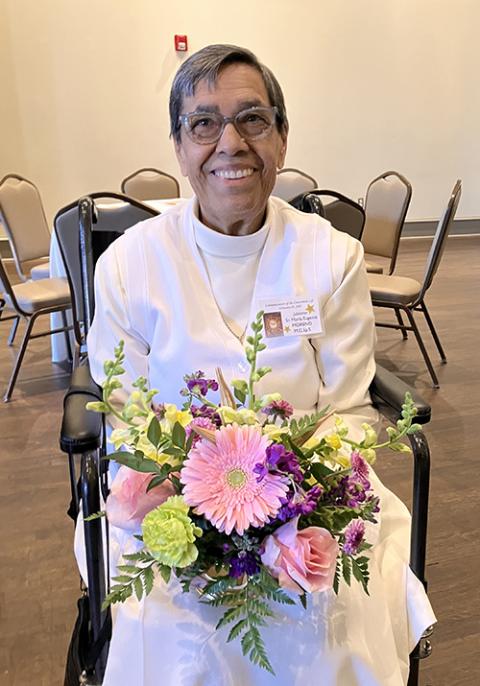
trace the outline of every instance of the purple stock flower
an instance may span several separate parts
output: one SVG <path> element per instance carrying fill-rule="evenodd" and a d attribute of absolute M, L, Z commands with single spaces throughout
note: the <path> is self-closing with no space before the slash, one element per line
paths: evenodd
<path fill-rule="evenodd" d="M 249 576 L 259 573 L 260 566 L 256 557 L 253 553 L 246 551 L 241 551 L 230 559 L 230 565 L 229 576 L 235 578 L 239 578 L 246 574 Z"/>
<path fill-rule="evenodd" d="M 203 396 L 205 396 L 209 390 L 218 391 L 218 384 L 216 380 L 212 379 L 206 379 L 203 371 L 199 370 L 193 374 L 184 376 L 188 391 Z"/>
<path fill-rule="evenodd" d="M 292 416 L 294 410 L 291 404 L 284 400 L 278 401 L 273 401 L 260 410 L 265 414 L 273 418 L 287 419 Z"/>
<path fill-rule="evenodd" d="M 209 419 L 215 426 L 218 429 L 222 424 L 220 416 L 214 408 L 204 404 L 200 406 L 192 404 L 190 408 L 190 412 L 194 418 L 201 417 Z"/>
<path fill-rule="evenodd" d="M 319 485 L 313 487 L 307 492 L 302 493 L 290 491 L 285 498 L 282 499 L 282 505 L 276 516 L 277 519 L 284 522 L 297 516 L 308 515 L 312 513 L 316 509 L 318 501 L 323 492 L 323 488 Z"/>
<path fill-rule="evenodd" d="M 355 519 L 349 524 L 345 532 L 345 540 L 343 546 L 343 552 L 347 555 L 356 555 L 360 546 L 363 541 L 365 532 L 365 525 L 363 521 L 359 519 Z"/>
<path fill-rule="evenodd" d="M 258 475 L 257 482 L 261 482 L 270 471 L 275 471 L 287 473 L 291 475 L 295 481 L 300 482 L 303 480 L 303 475 L 296 456 L 293 452 L 287 451 L 282 444 L 273 443 L 266 448 L 266 457 L 265 462 L 256 464 L 253 471 Z"/>

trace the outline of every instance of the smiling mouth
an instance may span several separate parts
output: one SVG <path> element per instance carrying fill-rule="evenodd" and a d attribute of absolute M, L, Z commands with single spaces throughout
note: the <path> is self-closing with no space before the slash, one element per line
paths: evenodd
<path fill-rule="evenodd" d="M 245 178 L 251 176 L 254 172 L 254 168 L 244 168 L 246 169 L 232 170 L 215 170 L 213 173 L 216 177 L 228 179 L 238 179 Z"/>

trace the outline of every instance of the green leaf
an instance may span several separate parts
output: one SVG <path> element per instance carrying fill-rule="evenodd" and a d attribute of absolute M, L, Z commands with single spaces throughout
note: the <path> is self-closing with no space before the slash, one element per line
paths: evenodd
<path fill-rule="evenodd" d="M 333 589 L 335 594 L 338 595 L 340 581 L 341 575 L 341 563 L 340 558 L 337 558 L 335 571 L 333 585 Z"/>
<path fill-rule="evenodd" d="M 113 576 L 112 579 L 114 581 L 122 584 L 129 583 L 131 582 L 132 578 L 131 576 L 125 575 L 120 575 L 116 576 Z"/>
<path fill-rule="evenodd" d="M 182 448 L 178 447 L 172 445 L 172 446 L 163 449 L 162 452 L 168 455 L 171 455 L 177 457 L 181 457 L 184 455 L 184 451 Z"/>
<path fill-rule="evenodd" d="M 368 596 L 368 583 L 369 579 L 368 562 L 368 558 L 363 556 L 358 558 L 348 558 L 351 560 L 352 570 L 355 579 L 361 583 Z"/>
<path fill-rule="evenodd" d="M 135 579 L 133 583 L 136 597 L 139 602 L 142 599 L 144 591 L 142 580 L 141 576 L 140 575 L 135 578 Z"/>
<path fill-rule="evenodd" d="M 148 428 L 147 435 L 148 440 L 156 447 L 158 447 L 162 434 L 160 424 L 156 416 L 153 416 Z"/>
<path fill-rule="evenodd" d="M 310 471 L 314 477 L 318 481 L 322 481 L 324 478 L 329 476 L 335 472 L 325 465 L 317 462 L 310 465 Z"/>
<path fill-rule="evenodd" d="M 110 454 L 101 459 L 106 459 L 113 460 L 134 470 L 144 473 L 159 473 L 161 469 L 160 465 L 154 461 L 142 456 L 142 453 L 138 452 L 135 455 L 127 451 L 119 451 Z"/>
<path fill-rule="evenodd" d="M 156 474 L 149 482 L 146 491 L 147 492 L 160 485 L 168 478 L 167 476 L 157 475 Z"/>
<path fill-rule="evenodd" d="M 235 607 L 226 611 L 222 617 L 218 622 L 215 628 L 217 630 L 238 618 L 243 612 L 243 607 Z"/>
<path fill-rule="evenodd" d="M 136 575 L 138 573 L 139 569 L 137 566 L 133 565 L 118 565 L 117 568 L 120 571 L 126 574 L 132 575 Z"/>
<path fill-rule="evenodd" d="M 342 554 L 342 571 L 343 577 L 348 586 L 350 586 L 351 582 L 352 563 L 352 559 L 347 556 Z"/>
<path fill-rule="evenodd" d="M 152 591 L 154 582 L 154 574 L 153 570 L 151 566 L 145 568 L 142 576 L 145 593 L 147 595 Z"/>
<path fill-rule="evenodd" d="M 165 565 L 159 565 L 159 571 L 162 578 L 166 584 L 168 584 L 170 580 L 172 569 L 169 567 Z"/>
<path fill-rule="evenodd" d="M 172 440 L 173 444 L 179 448 L 182 448 L 182 455 L 185 444 L 186 438 L 186 433 L 184 428 L 179 422 L 175 422 L 172 432 Z"/>
<path fill-rule="evenodd" d="M 305 593 L 302 593 L 299 597 L 300 601 L 302 605 L 305 610 L 307 609 L 307 597 Z"/>
<path fill-rule="evenodd" d="M 241 619 L 238 623 L 234 625 L 230 631 L 226 640 L 227 643 L 229 643 L 240 635 L 242 631 L 248 624 L 246 619 Z"/>
<path fill-rule="evenodd" d="M 87 522 L 95 520 L 106 516 L 106 511 L 99 511 L 97 512 L 92 514 L 86 517 L 84 517 L 84 522 Z"/>
<path fill-rule="evenodd" d="M 234 395 L 237 400 L 243 405 L 245 403 L 246 399 L 246 393 L 237 388 L 234 388 Z"/>

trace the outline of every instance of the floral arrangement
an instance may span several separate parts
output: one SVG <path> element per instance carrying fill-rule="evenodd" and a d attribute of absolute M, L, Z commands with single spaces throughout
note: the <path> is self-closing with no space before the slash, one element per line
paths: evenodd
<path fill-rule="evenodd" d="M 249 380 L 237 379 L 228 387 L 219 368 L 216 379 L 207 379 L 201 370 L 185 377 L 184 404 L 180 409 L 174 404 L 153 405 L 156 389 L 148 389 L 145 377 L 137 380 L 125 406 L 119 411 L 112 402 L 112 394 L 122 386 L 123 341 L 115 350 L 115 360 L 106 362 L 102 402 L 89 403 L 87 408 L 113 415 L 123 424 L 110 435 L 116 451 L 107 457 L 121 464 L 105 506 L 110 523 L 130 530 L 143 544 L 139 552 L 126 555 L 103 606 L 124 601 L 134 594 L 139 600 L 153 589 L 155 571 L 168 583 L 173 573 L 186 591 L 196 589 L 204 603 L 226 609 L 216 628 L 230 627 L 226 641 L 240 639 L 243 652 L 254 664 L 273 672 L 260 631 L 274 615 L 272 601 L 293 605 L 295 596 L 306 607 L 308 594 L 332 589 L 336 593 L 342 578 L 349 586 L 353 578 L 368 592 L 369 562 L 365 523 L 374 522 L 380 505 L 370 486 L 368 465 L 374 462 L 377 448 L 387 447 L 396 451 L 409 452 L 401 438 L 421 428 L 412 422 L 417 410 L 407 394 L 402 415 L 396 426 L 387 428 L 387 440 L 379 444 L 375 430 L 365 423 L 363 441 L 350 441 L 346 424 L 336 416 L 334 431 L 321 436 L 321 424 L 332 413 L 327 410 L 295 419 L 292 406 L 277 393 L 256 397 L 255 386 L 271 369 L 257 366 L 258 354 L 266 347 L 262 340 L 262 312 L 258 312 L 246 344 L 246 357 L 250 367 Z M 207 395 L 220 390 L 220 405 L 212 402 Z"/>

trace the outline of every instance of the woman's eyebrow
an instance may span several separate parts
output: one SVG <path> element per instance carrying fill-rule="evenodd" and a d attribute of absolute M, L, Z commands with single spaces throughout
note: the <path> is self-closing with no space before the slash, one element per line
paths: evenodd
<path fill-rule="evenodd" d="M 266 105 L 261 99 L 255 98 L 238 103 L 237 112 L 254 107 L 268 107 L 269 104 Z M 214 105 L 210 104 L 206 105 L 198 104 L 196 108 L 191 112 L 196 113 L 219 113 L 220 109 L 218 105 Z"/>

